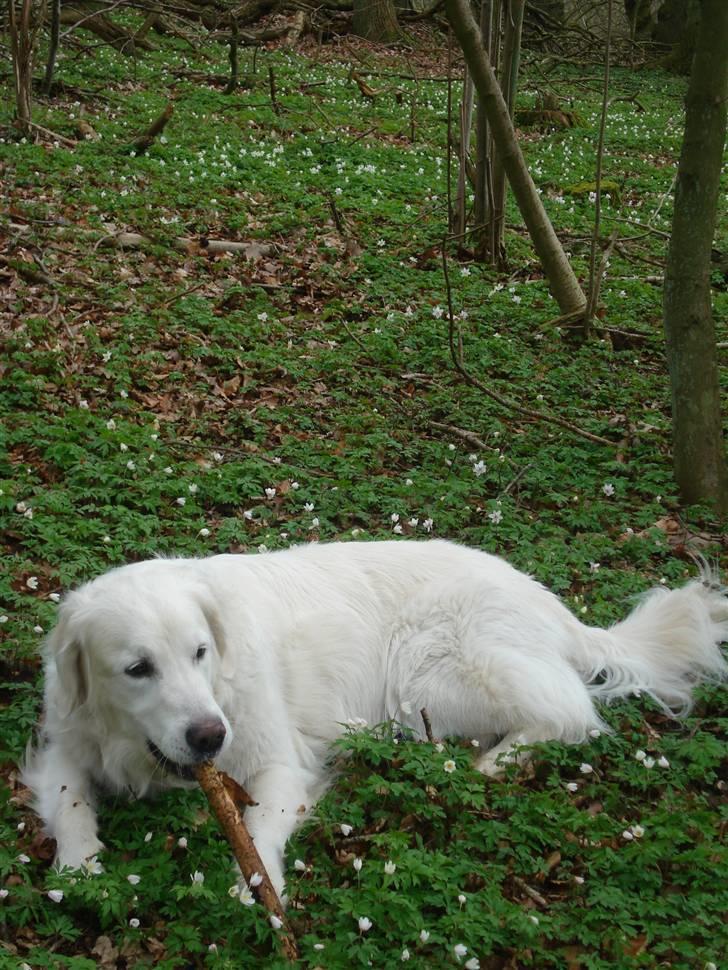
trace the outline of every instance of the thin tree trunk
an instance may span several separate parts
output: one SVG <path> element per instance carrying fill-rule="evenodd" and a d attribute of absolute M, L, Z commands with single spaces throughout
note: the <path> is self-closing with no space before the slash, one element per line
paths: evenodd
<path fill-rule="evenodd" d="M 728 3 L 724 0 L 701 0 L 701 19 L 686 101 L 686 121 L 676 186 L 673 221 L 663 291 L 664 318 L 672 396 L 674 474 L 684 502 L 712 501 L 720 512 L 728 512 L 728 470 L 722 427 L 714 325 L 711 311 L 710 262 L 726 128 L 726 99 L 728 95 Z"/>
<path fill-rule="evenodd" d="M 353 9 L 352 30 L 354 34 L 376 43 L 391 43 L 399 38 L 400 32 L 393 0 L 354 0 Z"/>
<path fill-rule="evenodd" d="M 28 134 L 31 128 L 32 80 L 35 45 L 36 30 L 31 23 L 32 0 L 22 0 L 22 5 L 19 11 L 16 10 L 16 0 L 8 0 L 8 18 L 16 107 L 15 125 L 22 134 Z M 42 11 L 40 17 L 42 23 Z"/>
<path fill-rule="evenodd" d="M 50 95 L 59 45 L 60 29 L 61 0 L 52 0 L 51 19 L 49 48 L 43 85 L 43 89 L 46 95 Z"/>
<path fill-rule="evenodd" d="M 495 238 L 494 233 L 493 189 L 492 169 L 494 146 L 490 135 L 487 115 L 482 98 L 479 93 L 476 114 L 476 174 L 474 192 L 475 247 L 477 258 L 483 262 L 498 263 L 498 257 L 494 249 Z M 482 0 L 480 12 L 480 29 L 484 46 L 492 64 L 497 63 L 499 52 L 501 0 Z"/>
<path fill-rule="evenodd" d="M 591 337 L 593 317 L 596 311 L 601 283 L 602 273 L 601 266 L 597 273 L 596 255 L 600 236 L 601 222 L 603 157 L 607 115 L 609 104 L 610 63 L 612 24 L 612 0 L 607 0 L 607 33 L 605 45 L 604 77 L 601 116 L 597 149 L 595 183 L 596 190 L 595 213 L 595 220 L 590 249 L 590 262 L 587 307 L 583 322 L 582 331 L 584 339 Z"/>
<path fill-rule="evenodd" d="M 521 38 L 525 4 L 525 0 L 511 0 L 506 4 L 505 15 L 505 25 L 503 45 L 503 59 L 501 77 L 501 86 L 508 109 L 512 121 L 514 116 L 520 60 Z M 493 246 L 496 261 L 500 261 L 504 254 L 505 205 L 506 189 L 505 172 L 498 153 L 495 153 L 493 172 Z"/>
<path fill-rule="evenodd" d="M 238 62 L 238 48 L 239 40 L 237 19 L 231 14 L 230 19 L 229 59 L 230 65 L 230 77 L 225 89 L 224 94 L 232 94 L 236 89 L 238 85 L 238 73 L 239 69 Z"/>
<path fill-rule="evenodd" d="M 474 88 L 470 74 L 466 69 L 463 85 L 463 92 L 460 106 L 459 163 L 456 204 L 455 209 L 456 214 L 455 231 L 458 235 L 464 234 L 467 224 L 466 214 L 467 206 L 467 168 L 471 134 L 474 100 Z"/>
<path fill-rule="evenodd" d="M 469 7 L 468 0 L 444 0 L 447 16 L 461 45 L 477 91 L 487 116 L 493 139 L 502 158 L 503 166 L 554 296 L 563 314 L 579 311 L 585 307 L 586 299 L 550 222 L 528 170 L 519 146 L 506 104 L 483 44 L 481 33 Z"/>

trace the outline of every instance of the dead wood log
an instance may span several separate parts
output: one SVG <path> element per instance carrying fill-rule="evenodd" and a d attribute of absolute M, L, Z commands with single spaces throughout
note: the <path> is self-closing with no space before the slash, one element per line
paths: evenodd
<path fill-rule="evenodd" d="M 137 31 L 133 34 L 135 44 L 137 44 L 145 39 L 147 35 L 156 25 L 161 15 L 161 8 L 153 8 L 147 15 L 144 21 Z"/>
<path fill-rule="evenodd" d="M 205 762 L 196 769 L 196 777 L 232 849 L 246 882 L 253 887 L 261 902 L 271 915 L 271 922 L 278 930 L 282 950 L 289 960 L 294 961 L 299 958 L 295 938 L 287 922 L 282 904 L 273 886 L 245 823 L 219 772 L 211 762 Z M 261 877 L 258 883 L 257 876 Z"/>
<path fill-rule="evenodd" d="M 174 248 L 188 253 L 215 254 L 227 253 L 244 256 L 248 260 L 253 260 L 271 253 L 273 247 L 255 242 L 242 242 L 227 240 L 217 240 L 204 237 L 179 237 L 174 239 L 172 244 Z M 100 239 L 102 244 L 111 245 L 121 249 L 140 249 L 152 244 L 156 241 L 139 233 L 120 232 Z"/>
<path fill-rule="evenodd" d="M 72 27 L 77 27 L 90 31 L 126 56 L 133 56 L 138 50 L 155 51 L 155 46 L 143 36 L 137 39 L 132 33 L 116 24 L 102 12 L 93 12 L 93 6 L 73 5 L 75 6 L 62 6 L 60 12 L 60 23 Z"/>
<path fill-rule="evenodd" d="M 291 48 L 295 46 L 305 29 L 307 24 L 306 17 L 304 11 L 298 11 L 293 17 L 291 22 L 287 27 L 282 46 Z"/>
<path fill-rule="evenodd" d="M 129 146 L 129 150 L 138 154 L 142 154 L 150 148 L 157 136 L 161 133 L 172 116 L 174 109 L 173 105 L 170 101 L 165 107 L 163 111 L 149 127 L 146 131 L 136 138 Z"/>

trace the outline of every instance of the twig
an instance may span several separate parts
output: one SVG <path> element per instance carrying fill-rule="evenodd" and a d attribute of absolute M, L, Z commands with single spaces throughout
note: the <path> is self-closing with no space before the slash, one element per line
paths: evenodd
<path fill-rule="evenodd" d="M 33 130 L 38 132 L 46 138 L 53 141 L 57 141 L 65 147 L 68 148 L 76 148 L 77 142 L 33 122 L 28 122 L 28 126 Z"/>
<path fill-rule="evenodd" d="M 349 337 L 366 353 L 368 354 L 369 352 L 366 347 L 356 334 L 351 330 L 346 321 L 342 320 L 341 319 L 341 323 Z"/>
<path fill-rule="evenodd" d="M 280 106 L 277 99 L 277 93 L 275 75 L 272 66 L 269 65 L 268 70 L 269 87 L 270 93 L 271 105 L 275 114 L 280 115 Z"/>
<path fill-rule="evenodd" d="M 205 286 L 210 280 L 205 280 L 185 289 L 184 289 L 158 305 L 158 309 L 170 307 L 174 303 L 188 295 L 199 290 Z"/>
<path fill-rule="evenodd" d="M 430 720 L 429 715 L 426 708 L 424 706 L 420 711 L 424 726 L 427 740 L 431 743 L 435 743 Z"/>
<path fill-rule="evenodd" d="M 448 308 L 449 331 L 448 335 L 451 355 L 455 368 L 467 383 L 478 389 L 501 406 L 529 418 L 562 427 L 574 434 L 590 441 L 611 447 L 617 447 L 616 443 L 600 436 L 595 435 L 557 416 L 535 411 L 494 391 L 469 373 L 465 366 L 456 346 L 456 333 L 455 320 L 452 303 L 452 294 L 447 263 L 446 240 L 442 242 L 442 259 L 446 288 Z"/>
<path fill-rule="evenodd" d="M 487 450 L 488 446 L 485 441 L 473 432 L 451 425 L 435 421 L 430 421 L 432 427 L 446 431 L 460 438 L 480 450 Z"/>
<path fill-rule="evenodd" d="M 535 463 L 531 462 L 526 465 L 522 468 L 505 488 L 502 493 L 504 495 L 508 495 L 511 491 L 532 467 Z"/>
<path fill-rule="evenodd" d="M 583 331 L 584 337 L 589 337 L 592 327 L 592 320 L 596 310 L 601 280 L 601 269 L 597 275 L 596 266 L 596 253 L 599 237 L 601 217 L 601 190 L 605 132 L 609 101 L 608 96 L 610 72 L 610 50 L 612 26 L 612 0 L 607 0 L 607 16 L 604 67 L 603 99 L 597 150 L 595 185 L 596 185 L 595 219 L 590 251 L 589 283 L 587 305 L 584 316 Z"/>
<path fill-rule="evenodd" d="M 520 877 L 514 875 L 513 878 L 514 883 L 530 898 L 540 906 L 544 908 L 548 907 L 547 900 L 536 890 L 530 886 Z"/>
<path fill-rule="evenodd" d="M 279 927 L 279 936 L 282 948 L 287 958 L 292 961 L 298 959 L 297 944 L 286 919 L 282 904 L 272 884 L 252 838 L 233 800 L 227 790 L 220 774 L 211 762 L 205 762 L 196 768 L 196 777 L 234 853 L 246 882 L 250 885 L 252 877 L 257 873 L 261 878 L 261 882 L 253 887 L 263 905 L 276 920 Z"/>

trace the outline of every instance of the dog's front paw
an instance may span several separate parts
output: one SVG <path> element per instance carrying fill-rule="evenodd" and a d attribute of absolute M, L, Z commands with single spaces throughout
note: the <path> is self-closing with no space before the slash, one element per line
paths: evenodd
<path fill-rule="evenodd" d="M 262 881 L 262 874 L 255 872 L 248 883 L 240 873 L 235 886 L 231 887 L 230 892 L 231 897 L 237 895 L 243 904 L 251 905 L 256 901 L 257 889 Z M 287 897 L 285 893 L 285 883 L 282 868 L 271 866 L 266 869 L 273 888 L 279 898 L 284 909 L 287 907 Z"/>
<path fill-rule="evenodd" d="M 105 846 L 101 841 L 94 837 L 74 844 L 66 844 L 58 846 L 54 864 L 58 869 L 67 868 L 84 870 L 91 876 L 103 872 L 103 867 L 97 858 L 98 854 L 104 850 Z"/>

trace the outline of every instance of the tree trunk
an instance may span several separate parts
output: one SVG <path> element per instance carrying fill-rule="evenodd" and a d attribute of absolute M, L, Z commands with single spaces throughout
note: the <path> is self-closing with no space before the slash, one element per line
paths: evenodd
<path fill-rule="evenodd" d="M 481 33 L 471 11 L 468 0 L 444 0 L 447 16 L 461 45 L 480 100 L 486 113 L 493 139 L 501 156 L 504 169 L 553 293 L 563 314 L 573 313 L 585 309 L 586 299 L 546 213 L 519 147 L 509 112 L 483 44 Z"/>
<path fill-rule="evenodd" d="M 8 20 L 16 106 L 15 125 L 22 134 L 28 134 L 31 128 L 32 80 L 36 39 L 38 24 L 33 24 L 32 7 L 32 0 L 23 0 L 19 11 L 16 10 L 16 0 L 8 0 Z M 38 23 L 42 22 L 44 12 L 41 10 L 38 18 Z"/>
<path fill-rule="evenodd" d="M 501 87 L 507 104 L 510 117 L 512 122 L 515 111 L 518 77 L 520 62 L 521 38 L 525 4 L 525 0 L 513 0 L 505 6 L 505 27 L 503 43 L 503 58 Z M 493 183 L 493 215 L 494 219 L 493 248 L 496 258 L 502 258 L 505 252 L 504 240 L 506 184 L 505 173 L 497 152 L 494 160 Z"/>
<path fill-rule="evenodd" d="M 463 237 L 467 227 L 467 189 L 468 181 L 467 177 L 468 155 L 470 145 L 474 100 L 474 88 L 470 74 L 466 71 L 463 86 L 463 92 L 460 107 L 459 148 L 459 165 L 455 214 L 454 231 L 458 236 Z"/>
<path fill-rule="evenodd" d="M 474 189 L 474 238 L 476 255 L 479 260 L 498 266 L 503 262 L 504 254 L 495 250 L 495 214 L 493 202 L 493 174 L 494 156 L 497 152 L 490 133 L 487 114 L 483 100 L 479 93 L 476 114 L 476 175 Z M 498 65 L 500 49 L 501 0 L 481 0 L 480 17 L 480 31 L 484 46 L 492 66 Z"/>
<path fill-rule="evenodd" d="M 726 99 L 728 95 L 728 3 L 724 0 L 701 0 L 701 20 L 686 101 L 686 121 L 676 186 L 672 232 L 668 254 L 663 293 L 664 318 L 672 396 L 674 473 L 681 496 L 687 504 L 710 500 L 720 512 L 728 512 L 728 472 L 722 426 L 714 325 L 711 312 L 710 262 L 726 128 Z"/>
<path fill-rule="evenodd" d="M 43 89 L 46 95 L 50 95 L 52 86 L 55 66 L 58 51 L 60 35 L 60 24 L 61 0 L 51 0 L 52 3 L 49 48 L 43 85 Z"/>
<path fill-rule="evenodd" d="M 393 0 L 354 0 L 353 11 L 352 29 L 354 34 L 376 43 L 391 43 L 399 38 L 400 32 Z"/>

